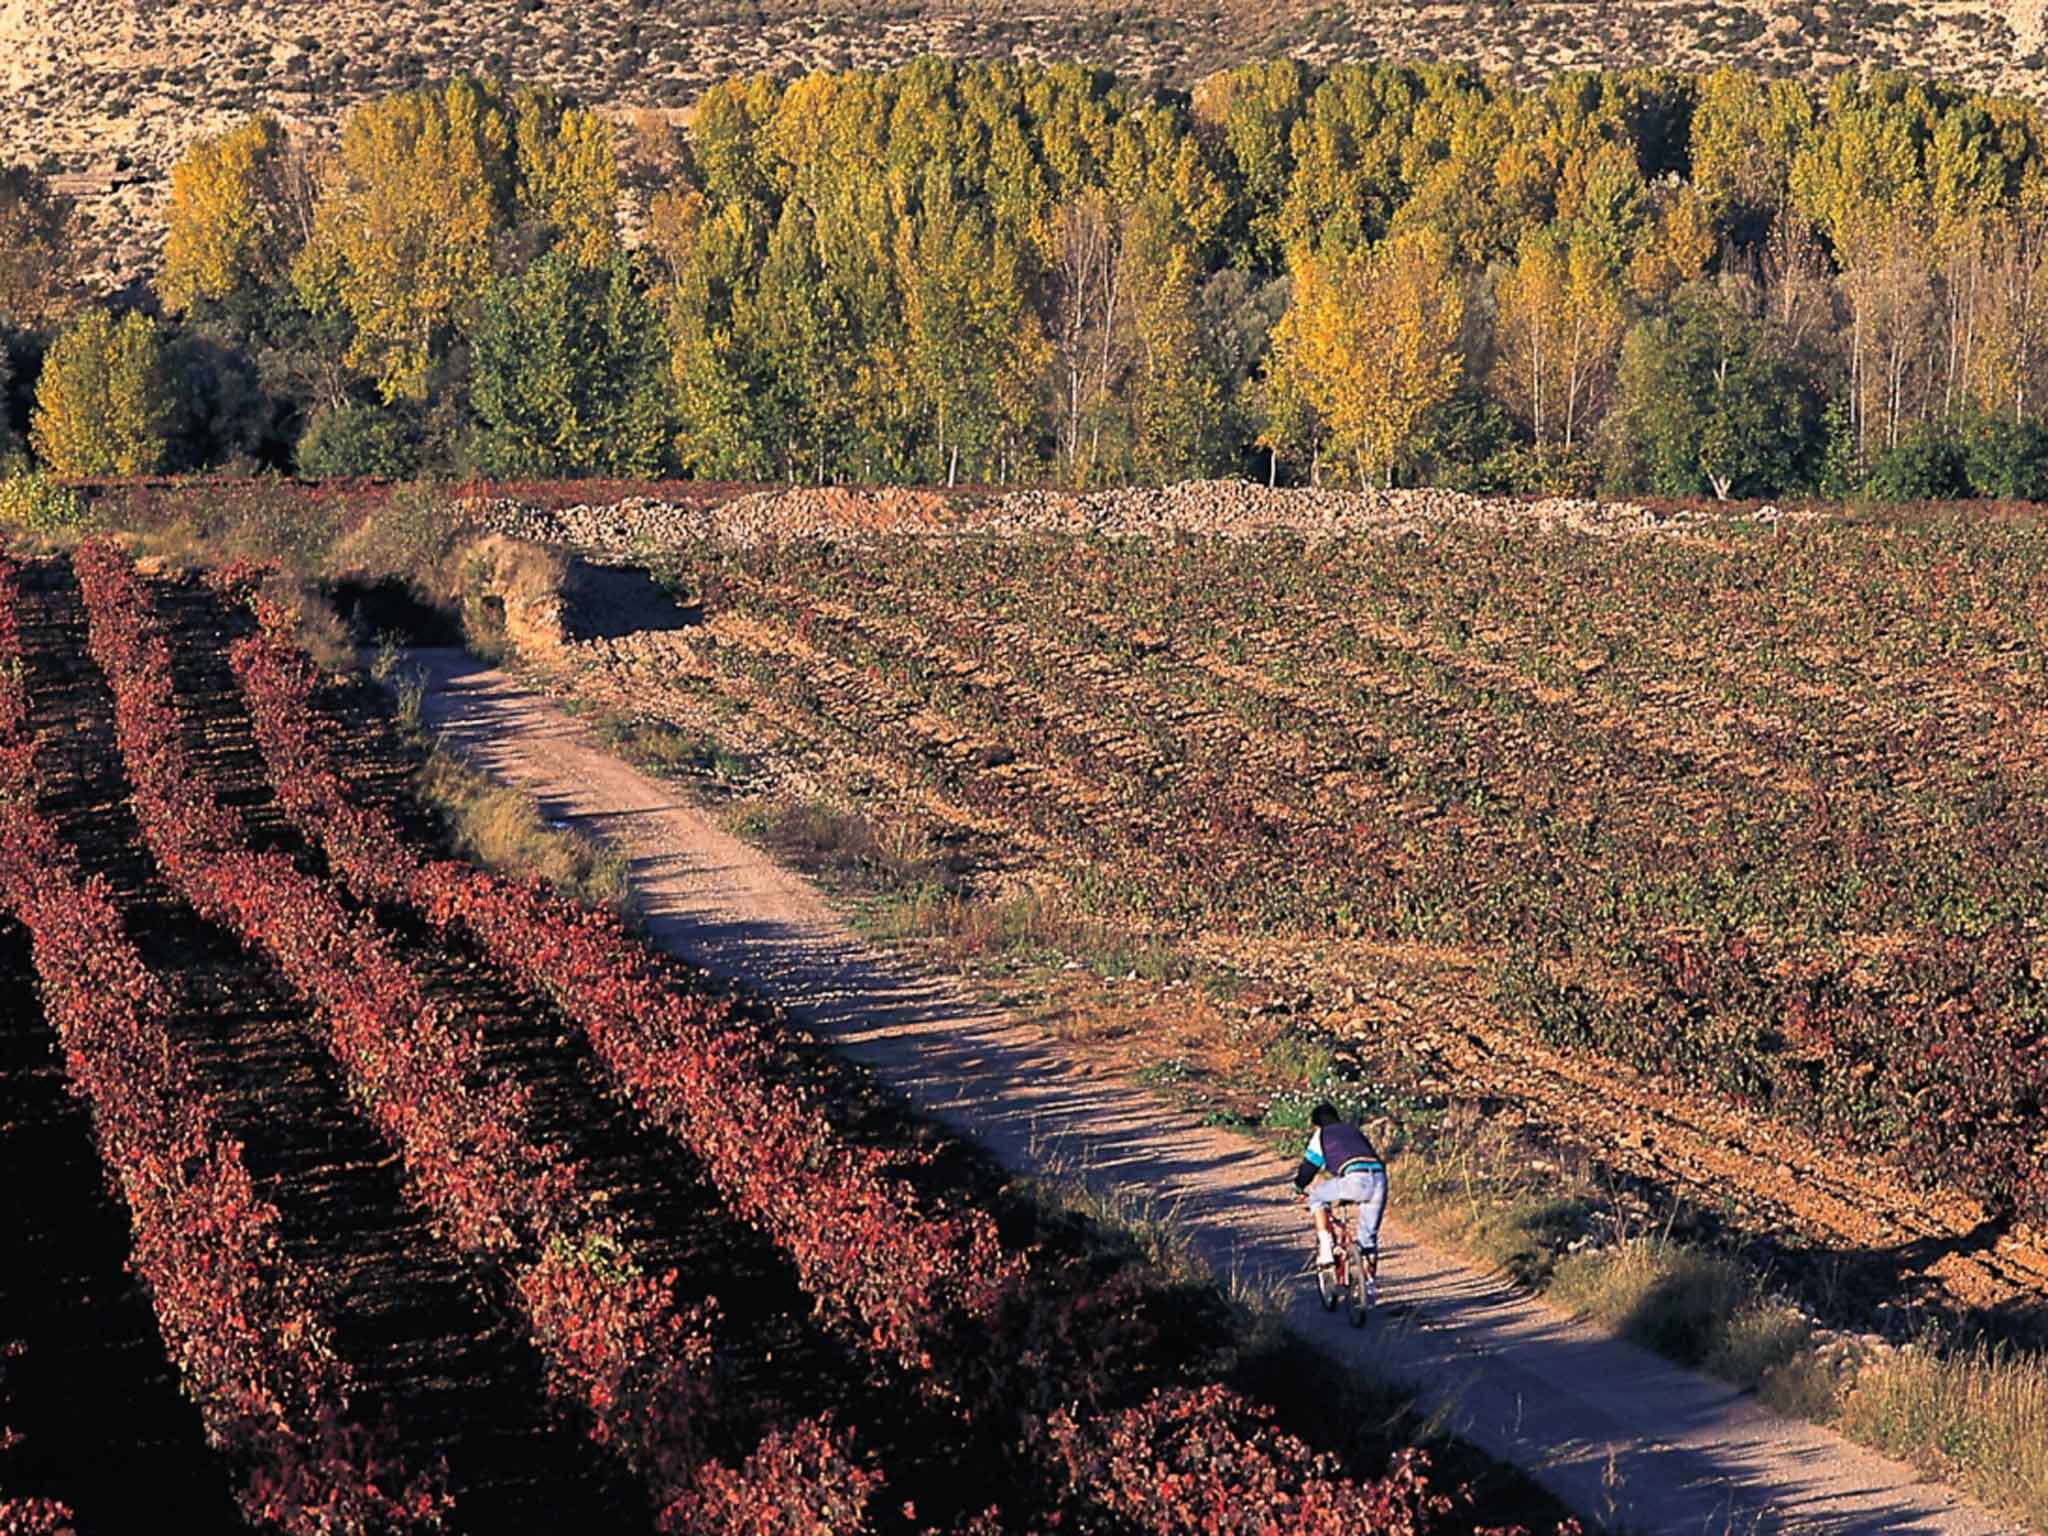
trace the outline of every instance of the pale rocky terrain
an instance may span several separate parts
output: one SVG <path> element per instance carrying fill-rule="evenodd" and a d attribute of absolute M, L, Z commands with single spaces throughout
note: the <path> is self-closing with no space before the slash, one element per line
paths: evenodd
<path fill-rule="evenodd" d="M 481 500 L 468 505 L 476 524 L 499 536 L 567 549 L 598 561 L 635 560 L 702 540 L 747 545 L 765 541 L 807 539 L 848 542 L 907 535 L 1042 534 L 1136 537 L 1179 534 L 1247 539 L 1285 533 L 1312 541 L 1371 533 L 1395 533 L 1458 524 L 1488 527 L 1528 526 L 1607 535 L 1694 524 L 1709 514 L 1659 514 L 1636 503 L 1569 499 L 1528 500 L 1475 496 L 1439 489 L 1267 488 L 1241 481 L 1219 480 L 1081 493 L 1035 489 L 984 495 L 905 489 L 798 488 L 754 492 L 712 505 L 684 504 L 643 497 L 545 510 L 508 499 Z M 1775 507 L 1724 515 L 1773 521 L 1780 516 Z"/>
<path fill-rule="evenodd" d="M 1086 60 L 1140 78 L 1183 84 L 1244 58 L 1284 52 L 1317 62 L 1390 56 L 1472 59 L 1526 82 L 1563 69 L 1653 63 L 1700 69 L 1728 63 L 1819 74 L 1868 65 L 1912 68 L 1974 85 L 2048 100 L 2048 0 L 1349 0 L 1329 6 L 1294 0 L 1259 7 L 1240 0 L 1088 0 L 1056 6 L 1037 0 L 702 0 L 663 6 L 648 0 L 460 0 L 0 0 L 0 161 L 37 165 L 79 200 L 87 265 L 99 286 L 112 288 L 147 272 L 159 242 L 168 168 L 193 138 L 263 108 L 317 139 L 356 101 L 455 72 L 500 67 L 626 115 L 645 107 L 681 114 L 709 81 L 735 74 L 885 66 L 925 53 Z"/>

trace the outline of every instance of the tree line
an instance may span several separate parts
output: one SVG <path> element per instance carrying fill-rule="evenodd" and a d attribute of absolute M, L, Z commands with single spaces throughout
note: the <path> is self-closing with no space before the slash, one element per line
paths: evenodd
<path fill-rule="evenodd" d="M 1275 480 L 1701 495 L 2048 496 L 2048 179 L 2041 112 L 2029 104 L 1888 72 L 1817 85 L 1738 72 L 1569 74 L 1527 91 L 1463 65 L 1249 63 L 1180 93 L 1140 88 L 1097 70 L 925 59 L 888 72 L 740 79 L 713 86 L 680 126 L 651 113 L 618 123 L 540 89 L 466 78 L 357 106 L 331 145 L 308 146 L 260 115 L 195 144 L 174 169 L 162 261 L 143 303 L 81 306 L 62 284 L 65 209 L 25 171 L 0 174 L 0 292 L 13 450 L 67 476 L 229 465 L 334 474 L 681 475 L 753 479 L 1103 483 L 1234 473 Z"/>

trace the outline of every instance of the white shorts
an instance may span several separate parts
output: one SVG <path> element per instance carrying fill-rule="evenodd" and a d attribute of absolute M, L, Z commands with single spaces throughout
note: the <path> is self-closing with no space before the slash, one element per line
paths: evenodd
<path fill-rule="evenodd" d="M 1383 1169 L 1371 1169 L 1322 1180 L 1313 1186 L 1308 1195 L 1308 1202 L 1312 1210 L 1340 1202 L 1353 1202 L 1357 1208 L 1357 1243 L 1365 1252 L 1376 1252 L 1378 1233 L 1388 1191 L 1387 1175 Z"/>

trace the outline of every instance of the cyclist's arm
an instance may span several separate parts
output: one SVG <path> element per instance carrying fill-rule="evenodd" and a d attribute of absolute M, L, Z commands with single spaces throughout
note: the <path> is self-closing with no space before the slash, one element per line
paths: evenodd
<path fill-rule="evenodd" d="M 1298 1192 L 1305 1192 L 1324 1170 L 1325 1160 L 1322 1149 L 1321 1133 L 1319 1128 L 1312 1134 L 1294 1176 L 1294 1184 Z"/>

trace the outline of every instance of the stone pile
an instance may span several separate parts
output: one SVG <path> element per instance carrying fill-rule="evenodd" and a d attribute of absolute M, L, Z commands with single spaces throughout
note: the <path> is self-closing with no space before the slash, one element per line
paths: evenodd
<path fill-rule="evenodd" d="M 900 489 L 795 488 L 750 493 L 709 508 L 642 498 L 545 511 L 504 499 L 472 503 L 468 509 L 482 526 L 506 536 L 569 547 L 598 558 L 625 559 L 705 540 L 744 544 L 783 539 L 821 539 L 845 542 L 904 535 L 1049 534 L 1136 537 L 1177 534 L 1244 539 L 1285 532 L 1313 540 L 1373 532 L 1392 533 L 1453 525 L 1558 529 L 1608 536 L 1661 525 L 1664 519 L 1635 503 L 1571 499 L 1523 500 L 1430 489 L 1370 490 L 1270 489 L 1241 481 L 1221 480 L 1083 493 L 1033 489 L 999 494 Z"/>

